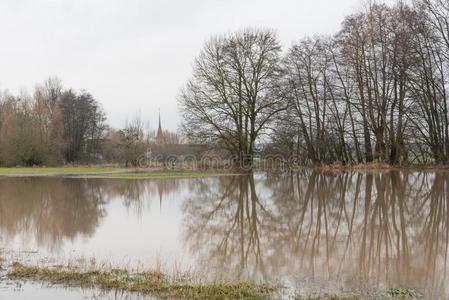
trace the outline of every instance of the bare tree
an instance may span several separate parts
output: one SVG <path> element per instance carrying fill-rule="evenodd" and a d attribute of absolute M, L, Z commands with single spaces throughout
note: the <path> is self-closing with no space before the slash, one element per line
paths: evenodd
<path fill-rule="evenodd" d="M 214 38 L 207 43 L 195 61 L 192 79 L 187 84 L 180 95 L 180 105 L 184 119 L 183 128 L 188 138 L 195 141 L 215 143 L 227 149 L 236 156 L 240 163 L 247 165 L 252 163 L 255 141 L 266 130 L 269 123 L 278 112 L 284 109 L 281 99 L 275 91 L 276 84 L 281 74 L 280 65 L 280 53 L 281 49 L 277 37 L 272 31 L 262 30 L 246 30 L 239 32 Z"/>
<path fill-rule="evenodd" d="M 414 26 L 414 61 L 412 77 L 411 91 L 416 102 L 410 112 L 410 119 L 422 139 L 418 141 L 429 149 L 429 154 L 424 150 L 422 156 L 431 155 L 436 163 L 447 163 L 449 159 L 449 114 L 448 110 L 449 92 L 449 5 L 448 1 L 432 0 L 421 0 L 416 3 L 417 18 L 410 26 Z"/>
<path fill-rule="evenodd" d="M 302 155 L 306 157 L 313 163 L 336 160 L 335 151 L 342 148 L 330 147 L 340 143 L 334 140 L 335 137 L 339 137 L 339 134 L 335 135 L 334 129 L 329 122 L 336 121 L 335 125 L 340 125 L 340 118 L 336 115 L 337 118 L 330 118 L 332 110 L 336 103 L 332 101 L 331 70 L 332 58 L 328 48 L 330 41 L 323 38 L 317 38 L 311 39 L 307 38 L 291 48 L 284 60 L 285 76 L 283 88 L 288 102 L 289 111 L 287 116 L 284 120 L 298 130 L 294 138 L 297 142 L 297 146 L 298 150 L 303 147 Z M 344 141 L 342 145 L 344 148 Z"/>
<path fill-rule="evenodd" d="M 281 89 L 290 108 L 277 119 L 278 126 L 273 140 L 289 144 L 302 162 L 325 163 L 339 161 L 345 163 L 378 161 L 393 164 L 423 160 L 419 157 L 432 156 L 434 161 L 445 163 L 447 159 L 447 117 L 447 61 L 445 54 L 445 33 L 439 33 L 446 19 L 438 21 L 443 12 L 436 12 L 438 4 L 425 2 L 420 7 L 428 7 L 429 13 L 424 9 L 417 9 L 401 3 L 391 7 L 384 5 L 370 5 L 365 12 L 355 14 L 346 18 L 340 32 L 332 38 L 307 38 L 292 47 L 284 60 L 285 74 Z"/>
<path fill-rule="evenodd" d="M 125 128 L 119 132 L 120 136 L 122 152 L 122 156 L 126 166 L 130 165 L 134 166 L 138 166 L 139 162 L 139 158 L 144 154 L 149 144 L 148 135 L 146 135 L 144 129 L 144 125 L 139 115 L 137 115 L 131 122 L 127 122 Z"/>

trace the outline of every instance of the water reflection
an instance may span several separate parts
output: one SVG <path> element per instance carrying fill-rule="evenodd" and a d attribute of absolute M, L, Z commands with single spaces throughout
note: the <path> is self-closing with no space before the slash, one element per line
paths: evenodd
<path fill-rule="evenodd" d="M 422 288 L 439 295 L 447 293 L 447 271 L 449 203 L 448 191 L 449 177 L 447 173 L 405 173 L 395 172 L 372 174 L 345 173 L 338 175 L 329 175 L 306 171 L 291 176 L 224 178 L 215 186 L 199 186 L 193 197 L 185 203 L 185 239 L 190 251 L 197 258 L 199 266 L 209 265 L 219 277 L 236 276 L 240 278 L 287 279 L 291 282 L 314 284 L 324 287 L 332 286 L 353 289 L 385 288 L 399 286 Z"/>
<path fill-rule="evenodd" d="M 282 280 L 292 284 L 355 289 L 385 288 L 397 286 L 423 288 L 431 299 L 439 295 L 449 296 L 446 286 L 449 248 L 449 173 L 440 172 L 394 172 L 363 174 L 357 173 L 327 174 L 303 171 L 293 175 L 249 175 L 198 179 L 140 180 L 125 180 L 49 178 L 0 179 L 0 247 L 10 240 L 34 240 L 37 249 L 68 254 L 72 248 L 84 250 L 80 252 L 115 258 L 126 255 L 130 260 L 147 261 L 148 257 L 160 254 L 168 261 L 181 257 L 187 262 L 186 269 L 191 267 L 210 279 Z"/>
<path fill-rule="evenodd" d="M 161 180 L 147 181 L 93 179 L 49 178 L 1 178 L 0 183 L 0 242 L 10 241 L 18 238 L 24 242 L 28 241 L 40 248 L 44 248 L 51 251 L 58 251 L 66 242 L 82 238 L 86 239 L 94 237 L 97 229 L 108 214 L 107 204 L 115 199 L 119 199 L 123 208 L 133 211 L 135 216 L 142 218 L 146 209 L 151 210 L 151 203 L 149 199 L 157 197 L 161 205 L 164 197 L 168 197 L 180 189 L 180 180 L 172 180 L 168 182 Z"/>
<path fill-rule="evenodd" d="M 36 240 L 39 245 L 53 247 L 59 244 L 65 239 L 72 239 L 79 235 L 91 236 L 94 232 L 105 212 L 103 206 L 105 201 L 101 187 L 91 182 L 79 180 L 77 181 L 61 179 L 43 179 L 39 180 L 27 179 L 0 180 L 0 221 L 1 235 L 3 239 L 13 237 L 19 233 L 27 235 Z"/>

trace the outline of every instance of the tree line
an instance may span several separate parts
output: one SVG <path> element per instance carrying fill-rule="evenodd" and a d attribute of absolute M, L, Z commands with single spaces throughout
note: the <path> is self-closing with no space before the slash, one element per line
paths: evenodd
<path fill-rule="evenodd" d="M 0 92 L 0 166 L 27 166 L 104 163 L 118 163 L 137 167 L 141 158 L 155 141 L 156 133 L 147 128 L 139 115 L 131 121 L 127 121 L 122 129 L 114 129 L 106 124 L 106 115 L 98 101 L 87 91 L 76 92 L 72 89 L 64 89 L 59 78 L 49 78 L 44 83 L 37 86 L 31 95 L 24 91 L 17 95 L 11 95 L 8 91 Z M 164 130 L 161 135 L 159 143 L 176 144 L 180 142 L 179 134 Z"/>
<path fill-rule="evenodd" d="M 4 92 L 0 94 L 0 165 L 9 166 L 21 165 L 25 166 L 44 165 L 54 165 L 64 163 L 91 162 L 100 152 L 100 144 L 104 137 L 107 127 L 105 123 L 106 117 L 101 107 L 91 94 L 85 91 L 76 92 L 71 89 L 65 90 L 62 86 L 61 81 L 56 78 L 50 78 L 36 87 L 32 96 L 24 92 L 16 96 Z"/>
<path fill-rule="evenodd" d="M 447 164 L 449 160 L 449 3 L 445 0 L 417 0 L 410 5 L 400 2 L 394 5 L 370 4 L 365 10 L 346 17 L 337 33 L 331 36 L 317 36 L 304 38 L 283 52 L 276 33 L 270 30 L 250 29 L 216 37 L 208 41 L 195 61 L 192 77 L 182 90 L 179 101 L 183 117 L 183 129 L 190 140 L 217 144 L 229 150 L 240 163 L 252 163 L 257 143 L 269 144 L 279 152 L 302 163 L 318 164 L 339 162 L 348 164 L 378 161 L 391 164 L 419 164 L 430 163 Z"/>
<path fill-rule="evenodd" d="M 342 23 L 340 30 L 332 36 L 316 36 L 304 38 L 284 51 L 275 32 L 270 30 L 249 29 L 215 37 L 206 43 L 194 63 L 192 76 L 180 93 L 179 102 L 183 118 L 182 127 L 186 139 L 191 142 L 212 144 L 231 153 L 236 163 L 251 165 L 262 143 L 271 151 L 304 164 L 382 162 L 392 164 L 449 164 L 449 3 L 445 0 L 415 0 L 412 4 L 398 3 L 394 5 L 372 4 L 363 11 L 347 16 Z M 25 93 L 14 95 L 0 91 L 0 165 L 51 165 L 71 163 L 118 162 L 135 166 L 155 140 L 156 133 L 146 129 L 139 117 L 127 123 L 123 129 L 115 130 L 107 126 L 105 114 L 97 100 L 89 92 L 63 88 L 59 79 L 51 78 L 35 88 L 32 95 Z M 177 144 L 182 139 L 176 133 L 164 132 L 164 143 Z"/>

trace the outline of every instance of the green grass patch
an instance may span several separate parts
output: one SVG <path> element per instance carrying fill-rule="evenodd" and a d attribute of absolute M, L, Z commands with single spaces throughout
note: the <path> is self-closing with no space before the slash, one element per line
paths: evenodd
<path fill-rule="evenodd" d="M 392 289 L 388 290 L 388 294 L 395 299 L 417 299 L 422 297 L 422 296 L 416 289 L 404 288 L 390 288 Z"/>
<path fill-rule="evenodd" d="M 251 300 L 274 299 L 282 299 L 286 296 L 283 292 L 283 287 L 279 285 L 255 284 L 244 282 L 192 283 L 189 276 L 167 276 L 159 271 L 137 272 L 133 273 L 123 269 L 114 269 L 108 270 L 92 268 L 85 270 L 77 267 L 63 266 L 46 267 L 28 266 L 15 262 L 7 268 L 6 277 L 12 280 L 27 280 L 71 287 L 94 288 L 104 291 L 117 291 L 133 293 L 164 299 L 244 299 Z M 405 288 L 393 288 L 386 291 L 379 291 L 373 294 L 361 294 L 357 292 L 345 292 L 329 293 L 316 291 L 307 293 L 302 292 L 288 298 L 295 300 L 331 300 L 394 299 L 418 299 L 423 297 L 417 290 Z"/>
<path fill-rule="evenodd" d="M 75 175 L 94 174 L 98 174 L 116 172 L 123 170 L 112 167 L 96 167 L 82 166 L 80 167 L 42 167 L 24 168 L 20 167 L 16 168 L 0 168 L 0 176 L 39 176 L 62 175 Z"/>
<path fill-rule="evenodd" d="M 414 289 L 404 288 L 392 288 L 387 291 L 379 291 L 372 294 L 362 294 L 358 292 L 352 292 L 330 293 L 323 293 L 318 291 L 306 293 L 297 294 L 294 298 L 294 300 L 362 300 L 366 299 L 377 300 L 400 300 L 398 299 L 406 300 L 419 299 L 423 297 L 418 291 Z"/>
<path fill-rule="evenodd" d="M 191 284 L 187 282 L 168 279 L 165 275 L 159 272 L 153 272 L 131 273 L 125 270 L 121 270 L 101 271 L 97 270 L 82 272 L 74 268 L 42 268 L 23 265 L 19 263 L 14 263 L 6 276 L 13 280 L 30 280 L 74 287 L 92 288 L 96 288 L 107 291 L 113 290 L 117 290 L 145 295 L 150 295 L 165 299 L 252 299 L 256 300 L 261 299 L 271 299 L 273 294 L 277 289 L 263 285 L 255 285 L 247 283 L 229 283 Z"/>
<path fill-rule="evenodd" d="M 360 300 L 364 299 L 362 296 L 354 294 L 340 295 L 336 294 L 324 293 L 323 294 L 303 295 L 297 294 L 294 298 L 294 300 Z"/>
<path fill-rule="evenodd" d="M 231 175 L 233 174 L 218 173 L 196 172 L 130 172 L 128 173 L 118 173 L 112 174 L 98 175 L 86 176 L 93 178 L 101 178 L 124 179 L 160 179 L 181 178 L 193 178 L 210 177 Z"/>
<path fill-rule="evenodd" d="M 157 179 L 180 178 L 195 178 L 216 176 L 231 175 L 231 174 L 213 172 L 177 171 L 167 171 L 138 169 L 130 169 L 110 167 L 91 167 L 86 166 L 82 167 L 61 167 L 49 168 L 45 167 L 39 168 L 0 168 L 0 176 L 13 177 L 30 177 L 67 176 L 89 178 L 101 178 L 124 179 Z"/>

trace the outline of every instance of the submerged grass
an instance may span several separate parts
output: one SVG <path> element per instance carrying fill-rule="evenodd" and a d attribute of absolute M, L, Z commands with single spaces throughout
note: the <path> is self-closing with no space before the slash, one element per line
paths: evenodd
<path fill-rule="evenodd" d="M 172 280 L 168 279 L 165 275 L 159 272 L 153 272 L 131 273 L 125 270 L 117 269 L 109 271 L 104 271 L 96 270 L 81 272 L 74 268 L 41 268 L 33 266 L 26 266 L 19 263 L 14 263 L 7 275 L 9 279 L 18 280 L 28 280 L 39 281 L 70 286 L 88 288 L 96 288 L 107 291 L 112 290 L 117 290 L 155 296 L 160 298 L 193 299 L 271 299 L 276 288 L 263 285 L 255 285 L 247 283 L 228 283 L 192 284 L 186 281 Z"/>
<path fill-rule="evenodd" d="M 89 288 L 95 288 L 106 292 L 111 291 L 119 291 L 151 296 L 163 299 L 244 299 L 251 300 L 274 299 L 284 299 L 286 295 L 282 293 L 283 289 L 280 285 L 258 285 L 245 282 L 230 283 L 220 282 L 201 284 L 193 283 L 185 276 L 169 277 L 159 271 L 138 272 L 134 273 L 124 269 L 112 269 L 108 270 L 93 268 L 82 270 L 76 267 L 66 266 L 45 267 L 29 266 L 16 262 L 7 267 L 6 277 L 12 280 L 28 280 L 72 287 Z M 298 293 L 287 298 L 297 300 L 355 300 L 370 299 L 374 300 L 399 299 L 419 299 L 423 297 L 417 290 L 405 288 L 393 288 L 388 291 L 369 295 L 355 293 L 324 293 L 320 292 Z"/>
<path fill-rule="evenodd" d="M 419 299 L 423 297 L 417 290 L 408 288 L 393 288 L 385 292 L 368 295 L 364 295 L 356 293 L 345 293 L 341 294 L 323 293 L 297 294 L 294 298 L 294 300 L 362 300 L 366 299 L 377 300 L 383 299 L 382 300 L 390 299 L 388 300 L 406 300 Z"/>
<path fill-rule="evenodd" d="M 416 289 L 404 288 L 393 288 L 387 291 L 388 294 L 395 299 L 417 299 L 422 297 L 422 296 Z"/>

